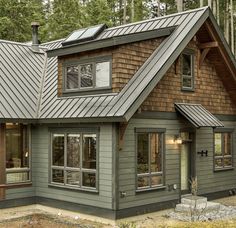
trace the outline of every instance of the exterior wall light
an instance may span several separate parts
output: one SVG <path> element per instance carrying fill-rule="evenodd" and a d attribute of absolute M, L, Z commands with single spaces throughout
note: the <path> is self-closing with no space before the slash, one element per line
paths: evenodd
<path fill-rule="evenodd" d="M 182 144 L 183 142 L 182 138 L 178 135 L 175 135 L 174 139 L 174 143 L 177 144 Z"/>

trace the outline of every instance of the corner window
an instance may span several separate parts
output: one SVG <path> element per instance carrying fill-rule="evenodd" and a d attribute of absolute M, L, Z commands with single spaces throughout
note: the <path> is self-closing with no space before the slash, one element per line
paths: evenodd
<path fill-rule="evenodd" d="M 233 152 L 232 142 L 232 132 L 215 132 L 214 135 L 214 166 L 215 170 L 219 170 L 232 168 L 233 166 L 233 160 L 232 156 Z"/>
<path fill-rule="evenodd" d="M 194 90 L 194 66 L 193 61 L 194 57 L 193 53 L 183 53 L 182 56 L 182 73 L 181 71 L 182 77 L 182 90 L 187 90 L 191 91 Z"/>
<path fill-rule="evenodd" d="M 30 141 L 30 135 L 29 133 L 30 129 L 28 125 L 8 123 L 6 125 L 6 184 L 21 183 L 30 181 L 30 147 L 29 149 Z"/>
<path fill-rule="evenodd" d="M 164 185 L 163 164 L 163 154 L 164 136 L 164 132 L 150 132 L 140 129 L 137 132 L 137 138 L 136 136 L 137 142 L 137 179 L 137 190 L 145 190 L 159 187 Z"/>
<path fill-rule="evenodd" d="M 52 144 L 51 167 L 51 183 L 54 184 L 86 190 L 92 190 L 92 191 L 97 189 L 97 133 L 90 133 L 82 132 L 81 131 L 68 133 L 67 132 L 61 133 L 52 133 Z"/>
<path fill-rule="evenodd" d="M 105 89 L 110 88 L 111 82 L 111 61 L 109 60 L 97 61 L 93 60 L 95 61 L 87 62 L 73 63 L 64 67 L 64 76 L 65 82 L 64 87 L 66 92 L 81 91 L 92 90 L 101 89 Z"/>

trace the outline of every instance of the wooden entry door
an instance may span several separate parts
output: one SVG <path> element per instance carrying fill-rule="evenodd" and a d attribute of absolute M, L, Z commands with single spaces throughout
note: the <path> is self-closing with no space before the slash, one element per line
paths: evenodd
<path fill-rule="evenodd" d="M 192 149 L 193 147 L 193 133 L 187 132 L 181 132 L 181 137 L 183 141 L 181 146 L 180 155 L 180 172 L 181 178 L 180 176 L 181 182 L 181 194 L 187 194 L 191 192 L 190 183 L 191 178 L 194 177 L 194 166 L 195 168 L 194 159 L 194 154 Z"/>

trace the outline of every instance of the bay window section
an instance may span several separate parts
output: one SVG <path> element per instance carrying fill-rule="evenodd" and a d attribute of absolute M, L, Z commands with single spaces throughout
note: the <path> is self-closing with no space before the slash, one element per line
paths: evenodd
<path fill-rule="evenodd" d="M 164 177 L 163 166 L 164 158 L 163 160 L 164 140 L 164 132 L 158 132 L 152 131 L 150 132 L 140 129 L 137 132 L 137 191 L 141 190 L 145 190 L 158 188 L 164 185 Z"/>
<path fill-rule="evenodd" d="M 232 157 L 233 151 L 233 141 L 232 132 L 214 132 L 214 166 L 215 170 L 220 170 L 229 169 L 233 167 L 233 155 Z"/>
<path fill-rule="evenodd" d="M 31 178 L 30 169 L 30 129 L 29 125 L 6 123 L 5 137 L 6 141 L 6 184 L 12 184 L 29 182 Z"/>
<path fill-rule="evenodd" d="M 51 183 L 55 185 L 59 185 L 70 188 L 74 188 L 86 190 L 97 191 L 97 133 L 89 133 L 79 132 L 71 133 L 66 132 L 62 133 L 52 133 L 52 151 L 51 174 Z"/>

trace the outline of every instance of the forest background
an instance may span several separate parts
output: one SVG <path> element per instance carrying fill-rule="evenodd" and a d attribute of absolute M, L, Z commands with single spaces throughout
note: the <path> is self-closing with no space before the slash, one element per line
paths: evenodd
<path fill-rule="evenodd" d="M 26 42 L 31 40 L 31 22 L 36 21 L 40 23 L 39 33 L 41 43 L 66 37 L 74 30 L 98 24 L 105 23 L 110 27 L 143 20 L 170 14 L 177 12 L 193 9 L 205 6 L 210 6 L 217 21 L 224 33 L 233 53 L 236 53 L 236 47 L 235 43 L 236 37 L 235 29 L 236 21 L 236 0 L 150 0 L 0 0 L 0 39 L 4 39 L 21 42 Z"/>

